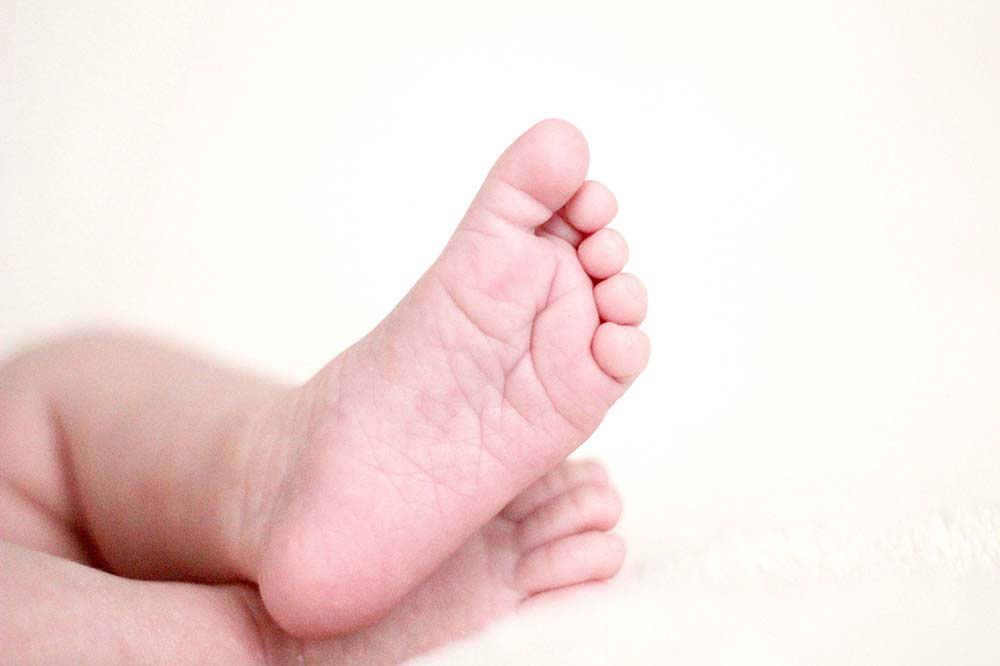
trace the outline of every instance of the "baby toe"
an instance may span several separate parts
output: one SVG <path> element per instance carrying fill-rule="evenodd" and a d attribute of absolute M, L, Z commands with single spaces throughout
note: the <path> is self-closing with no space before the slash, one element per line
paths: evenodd
<path fill-rule="evenodd" d="M 618 211 L 618 205 L 614 196 L 608 188 L 599 182 L 587 180 L 562 208 L 562 217 L 576 229 L 584 234 L 592 233 L 604 227 L 613 220 Z"/>
<path fill-rule="evenodd" d="M 615 526 L 621 516 L 622 506 L 619 494 L 613 487 L 606 485 L 584 485 L 573 488 L 539 508 L 520 523 L 515 533 L 518 545 L 526 552 L 551 541 L 592 530 L 605 531 Z"/>
<path fill-rule="evenodd" d="M 595 361 L 605 373 L 621 382 L 631 381 L 643 370 L 648 362 L 650 351 L 649 338 L 640 330 L 632 326 L 624 326 L 609 321 L 598 326 L 593 339 L 592 350 Z"/>
<path fill-rule="evenodd" d="M 603 320 L 625 325 L 637 325 L 643 321 L 647 311 L 648 299 L 645 286 L 638 278 L 630 274 L 623 273 L 613 276 L 599 283 L 594 289 L 594 297 L 599 315 Z"/>
<path fill-rule="evenodd" d="M 607 472 L 599 462 L 592 460 L 566 460 L 536 481 L 508 504 L 501 514 L 504 518 L 519 522 L 540 507 L 574 487 L 586 484 L 595 485 L 606 485 L 609 481 Z"/>
<path fill-rule="evenodd" d="M 629 253 L 627 244 L 623 236 L 613 229 L 607 228 L 598 231 L 581 242 L 578 249 L 578 258 L 585 271 L 593 278 L 598 280 L 607 278 L 620 272 L 627 261 Z"/>
<path fill-rule="evenodd" d="M 604 580 L 611 577 L 620 569 L 625 557 L 625 545 L 623 540 L 616 535 L 603 532 L 592 531 L 553 541 L 530 552 L 519 561 L 515 569 L 514 583 L 517 588 L 529 595 L 590 581 Z"/>

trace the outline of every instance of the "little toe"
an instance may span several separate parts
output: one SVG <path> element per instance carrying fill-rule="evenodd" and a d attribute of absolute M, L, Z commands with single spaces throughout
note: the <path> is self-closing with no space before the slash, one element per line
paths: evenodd
<path fill-rule="evenodd" d="M 645 286 L 638 278 L 631 274 L 621 273 L 600 282 L 594 289 L 594 297 L 598 312 L 602 320 L 624 325 L 637 325 L 641 323 L 647 314 L 648 298 Z"/>
<path fill-rule="evenodd" d="M 650 343 L 646 334 L 633 326 L 624 326 L 611 322 L 605 322 L 598 327 L 593 338 L 592 350 L 595 361 L 605 373 L 621 382 L 631 381 L 644 369 L 648 361 L 650 352 Z"/>
<path fill-rule="evenodd" d="M 585 484 L 596 485 L 606 485 L 609 481 L 607 473 L 601 464 L 593 460 L 569 460 L 562 463 L 540 478 L 510 502 L 501 514 L 504 518 L 519 522 L 540 507 L 571 489 Z"/>
<path fill-rule="evenodd" d="M 585 271 L 593 278 L 598 280 L 607 278 L 620 272 L 627 261 L 629 254 L 627 243 L 621 234 L 611 228 L 605 228 L 598 231 L 581 242 L 578 249 L 578 258 Z"/>
<path fill-rule="evenodd" d="M 603 580 L 611 577 L 620 569 L 625 557 L 625 542 L 616 535 L 603 532 L 591 531 L 551 542 L 528 553 L 517 564 L 514 576 L 514 585 L 524 593 L 529 595 L 590 581 Z"/>
<path fill-rule="evenodd" d="M 580 188 L 562 208 L 562 217 L 579 231 L 585 234 L 590 234 L 604 227 L 613 220 L 618 211 L 618 204 L 614 196 L 608 188 L 599 182 L 589 180 L 584 182 Z"/>
<path fill-rule="evenodd" d="M 570 490 L 534 511 L 518 525 L 515 534 L 518 545 L 526 552 L 552 541 L 588 531 L 608 531 L 616 525 L 621 515 L 622 505 L 618 492 L 610 485 L 581 485 Z"/>

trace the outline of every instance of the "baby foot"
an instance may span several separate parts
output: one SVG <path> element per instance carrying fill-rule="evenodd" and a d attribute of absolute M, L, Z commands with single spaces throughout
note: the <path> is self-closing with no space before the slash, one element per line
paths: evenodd
<path fill-rule="evenodd" d="M 397 663 L 485 627 L 488 623 L 539 599 L 578 584 L 610 578 L 618 571 L 624 558 L 624 544 L 618 536 L 607 533 L 617 522 L 622 508 L 617 491 L 609 485 L 605 471 L 597 462 L 565 462 L 517 497 L 502 513 L 487 523 L 381 621 L 352 635 L 322 643 L 297 644 L 274 632 L 263 642 L 273 647 L 270 663 L 282 663 L 284 656 L 302 656 L 302 663 L 373 664 Z"/>
<path fill-rule="evenodd" d="M 532 127 L 501 155 L 443 253 L 395 309 L 370 334 L 343 353 L 254 427 L 248 460 L 247 493 L 243 499 L 240 544 L 249 555 L 241 564 L 245 575 L 257 579 L 267 609 L 284 629 L 299 636 L 327 636 L 355 630 L 381 618 L 508 502 L 587 439 L 648 360 L 649 340 L 637 328 L 647 309 L 644 287 L 635 277 L 620 273 L 628 253 L 623 238 L 605 227 L 617 212 L 614 197 L 601 184 L 585 180 L 589 148 L 578 130 L 564 121 L 549 120 Z"/>

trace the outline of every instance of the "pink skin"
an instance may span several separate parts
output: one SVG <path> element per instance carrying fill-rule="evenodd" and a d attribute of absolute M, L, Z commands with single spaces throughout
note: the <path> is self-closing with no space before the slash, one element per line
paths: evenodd
<path fill-rule="evenodd" d="M 621 512 L 621 500 L 600 465 L 590 462 L 569 462 L 558 467 L 537 483 L 555 494 L 532 493 L 534 486 L 519 497 L 521 506 L 515 513 L 509 509 L 489 522 L 378 623 L 338 641 L 307 645 L 305 652 L 319 663 L 380 663 L 394 663 L 481 628 L 497 618 L 582 583 L 605 580 L 618 572 L 624 558 L 624 543 L 615 535 L 607 533 L 617 522 Z M 381 646 L 374 654 L 371 645 Z"/>
<path fill-rule="evenodd" d="M 258 427 L 280 434 L 261 443 L 251 458 L 270 462 L 255 470 L 261 477 L 243 510 L 245 552 L 260 554 L 245 563 L 244 575 L 257 578 L 267 609 L 283 628 L 296 635 L 315 637 L 346 633 L 377 620 L 505 504 L 586 440 L 648 360 L 649 340 L 636 327 L 645 313 L 647 295 L 635 277 L 618 275 L 628 254 L 618 234 L 595 234 L 586 239 L 583 258 L 574 244 L 609 223 L 617 209 L 612 195 L 600 184 L 584 181 L 589 153 L 582 135 L 565 121 L 544 121 L 527 131 L 500 157 L 442 255 L 377 328 L 337 358 Z M 588 266 L 609 277 L 595 288 Z M 281 441 L 281 456 L 274 455 L 272 441 Z"/>
<path fill-rule="evenodd" d="M 448 564 L 473 543 L 490 552 L 514 552 L 514 544 L 483 535 L 503 533 L 498 525 L 530 521 L 516 509 L 545 490 L 531 485 L 582 443 L 647 362 L 649 340 L 636 328 L 646 310 L 646 292 L 634 277 L 619 274 L 628 256 L 623 237 L 606 229 L 618 206 L 606 187 L 585 179 L 588 146 L 576 129 L 562 121 L 543 121 L 528 131 L 502 154 L 443 254 L 375 331 L 343 353 L 301 388 L 287 389 L 142 340 L 104 336 L 71 339 L 24 354 L 0 372 L 0 538 L 132 578 L 258 583 L 267 609 L 279 626 L 261 631 L 309 637 L 343 635 L 400 615 L 393 608 L 459 576 Z M 513 590 L 558 587 L 608 575 L 620 564 L 620 547 L 597 527 L 538 546 L 547 533 L 537 525 L 519 529 Z M 556 526 L 572 515 L 572 493 L 541 513 Z M 604 500 L 594 501 L 596 515 L 615 503 L 604 489 Z M 460 631 L 439 618 L 441 640 Z"/>
<path fill-rule="evenodd" d="M 255 591 L 244 585 L 209 585 L 137 581 L 110 575 L 70 561 L 0 543 L 0 587 L 7 602 L 0 606 L 0 645 L 13 646 L 6 653 L 20 663 L 55 663 L 98 664 L 168 662 L 173 663 L 294 664 L 394 664 L 480 629 L 501 616 L 563 594 L 581 584 L 601 581 L 614 575 L 623 563 L 624 546 L 620 538 L 606 532 L 618 522 L 622 503 L 600 464 L 585 462 L 565 462 L 517 497 L 501 514 L 490 521 L 379 622 L 356 633 L 335 639 L 303 641 L 286 634 L 267 616 Z"/>

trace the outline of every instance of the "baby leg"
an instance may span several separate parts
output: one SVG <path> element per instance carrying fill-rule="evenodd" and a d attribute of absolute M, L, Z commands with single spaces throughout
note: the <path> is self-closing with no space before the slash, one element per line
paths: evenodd
<path fill-rule="evenodd" d="M 279 399 L 283 388 L 154 342 L 124 336 L 96 335 L 63 340 L 28 351 L 0 368 L 0 499 L 0 539 L 137 578 L 235 580 L 239 555 L 232 541 L 246 489 L 242 467 L 249 464 L 240 445 L 240 431 L 259 406 Z"/>

